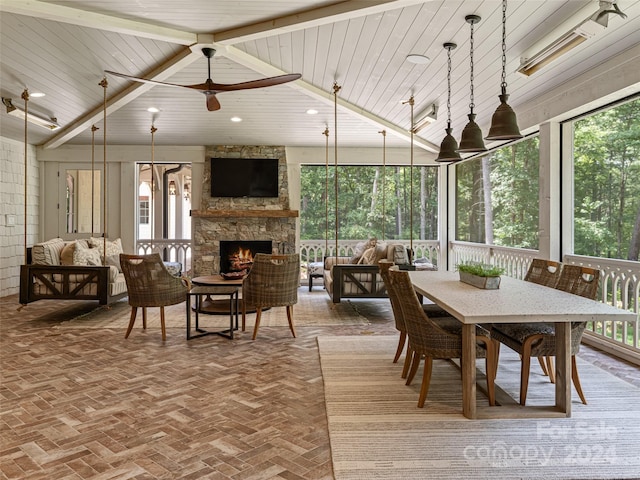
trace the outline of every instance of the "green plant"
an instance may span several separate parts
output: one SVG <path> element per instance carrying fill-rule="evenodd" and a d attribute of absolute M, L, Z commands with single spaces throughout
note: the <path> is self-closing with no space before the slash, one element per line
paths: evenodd
<path fill-rule="evenodd" d="M 498 277 L 504 273 L 504 269 L 501 267 L 473 262 L 467 263 L 461 263 L 456 266 L 457 270 L 463 272 L 483 277 Z"/>

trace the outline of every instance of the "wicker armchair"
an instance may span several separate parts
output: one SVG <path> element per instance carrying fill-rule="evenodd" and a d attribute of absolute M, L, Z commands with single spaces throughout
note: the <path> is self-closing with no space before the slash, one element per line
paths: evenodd
<path fill-rule="evenodd" d="M 175 277 L 166 268 L 158 253 L 146 255 L 136 255 L 120 254 L 120 264 L 126 281 L 128 293 L 128 301 L 131 308 L 131 315 L 125 338 L 129 336 L 135 323 L 138 307 L 142 307 L 143 317 L 143 329 L 146 329 L 147 307 L 160 307 L 162 336 L 162 340 L 166 341 L 166 335 L 164 307 L 170 305 L 178 304 L 186 300 L 186 294 L 190 289 L 190 283 L 188 279 Z"/>
<path fill-rule="evenodd" d="M 524 280 L 546 286 L 554 289 L 558 283 L 560 276 L 562 267 L 562 263 L 544 259 L 536 258 L 532 260 Z M 549 376 L 552 382 L 555 382 L 551 357 L 543 357 L 539 356 L 537 359 L 544 374 Z M 497 359 L 495 364 L 497 367 Z"/>
<path fill-rule="evenodd" d="M 385 287 L 388 293 L 393 312 L 396 329 L 400 332 L 398 344 L 396 352 L 394 356 L 393 363 L 397 363 L 404 349 L 406 342 L 407 332 L 398 297 L 394 293 L 390 286 L 389 269 L 394 266 L 394 262 L 384 259 L 379 261 L 380 274 L 385 284 Z M 449 313 L 442 309 L 438 305 L 432 304 L 423 304 L 422 307 L 430 318 L 443 317 L 450 317 Z M 411 361 L 412 353 L 409 346 L 407 344 L 407 352 L 405 358 L 404 366 L 402 374 L 402 378 L 406 378 L 408 373 Z"/>
<path fill-rule="evenodd" d="M 552 357 L 556 355 L 556 341 L 554 325 L 545 323 L 525 324 L 495 324 L 491 331 L 491 337 L 495 344 L 496 363 L 499 355 L 500 343 L 504 344 L 520 354 L 522 363 L 521 370 L 520 404 L 525 406 L 528 387 L 531 357 Z M 596 298 L 599 283 L 600 271 L 590 268 L 572 265 L 563 265 L 561 273 L 556 288 L 571 293 L 592 299 Z M 587 404 L 579 379 L 575 355 L 578 353 L 582 336 L 586 326 L 586 322 L 574 322 L 571 326 L 571 346 L 572 380 L 575 387 L 583 404 Z M 550 361 L 547 369 L 553 370 Z"/>
<path fill-rule="evenodd" d="M 262 309 L 269 307 L 286 306 L 287 317 L 290 329 L 295 338 L 296 334 L 293 319 L 293 305 L 297 303 L 297 296 L 300 278 L 300 263 L 299 254 L 275 255 L 257 253 L 250 271 L 243 281 L 242 294 L 242 328 L 244 332 L 247 307 L 256 308 L 256 318 L 252 340 L 256 339 L 260 323 Z"/>
<path fill-rule="evenodd" d="M 406 384 L 410 385 L 419 367 L 422 357 L 426 357 L 418 405 L 419 409 L 423 407 L 427 396 L 431 377 L 433 359 L 444 359 L 461 358 L 462 350 L 461 323 L 453 317 L 449 319 L 442 317 L 435 321 L 426 314 L 413 287 L 408 272 L 399 270 L 395 267 L 389 269 L 391 293 L 398 298 L 406 328 L 412 356 L 411 367 Z M 494 357 L 493 352 L 493 344 L 486 335 L 486 331 L 478 327 L 476 334 L 477 345 L 476 350 L 477 357 L 486 359 L 486 368 L 487 390 L 490 405 L 495 405 L 494 381 L 493 374 L 495 370 L 491 362 Z"/>

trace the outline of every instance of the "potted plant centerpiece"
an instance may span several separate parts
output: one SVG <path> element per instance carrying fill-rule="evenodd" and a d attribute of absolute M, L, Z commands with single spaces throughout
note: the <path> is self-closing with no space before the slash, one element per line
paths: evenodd
<path fill-rule="evenodd" d="M 499 276 L 505 271 L 501 267 L 474 262 L 457 264 L 457 266 L 460 277 L 460 281 L 474 286 L 478 288 L 487 289 L 498 289 L 500 284 L 501 277 Z"/>

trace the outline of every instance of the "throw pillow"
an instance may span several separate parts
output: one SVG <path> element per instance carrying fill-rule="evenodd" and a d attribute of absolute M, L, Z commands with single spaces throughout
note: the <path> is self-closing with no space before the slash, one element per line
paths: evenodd
<path fill-rule="evenodd" d="M 74 261 L 73 256 L 77 245 L 81 245 L 85 248 L 89 248 L 88 241 L 84 239 L 79 239 L 74 241 L 67 243 L 61 252 L 60 256 L 61 260 L 61 265 L 74 265 Z"/>
<path fill-rule="evenodd" d="M 366 242 L 361 242 L 357 244 L 354 255 L 351 259 L 349 263 L 358 264 L 364 263 L 361 258 L 364 253 L 371 248 L 375 247 L 377 243 L 377 237 L 372 237 Z"/>
<path fill-rule="evenodd" d="M 76 241 L 70 242 L 66 244 L 62 250 L 60 255 L 61 261 L 61 265 L 74 265 L 74 260 L 73 258 L 76 245 Z"/>
<path fill-rule="evenodd" d="M 359 264 L 372 264 L 375 262 L 376 256 L 376 248 L 375 246 L 365 250 L 359 262 Z"/>
<path fill-rule="evenodd" d="M 405 265 L 409 263 L 409 260 L 406 248 L 402 245 L 394 245 L 394 255 L 393 260 L 396 265 Z"/>
<path fill-rule="evenodd" d="M 77 244 L 73 255 L 74 261 L 74 265 L 93 265 L 98 266 L 102 265 L 102 261 L 101 256 L 97 248 L 85 248 L 79 244 Z"/>
<path fill-rule="evenodd" d="M 106 264 L 110 266 L 114 267 L 121 273 L 122 271 L 119 254 L 117 255 L 110 255 L 106 257 Z"/>
<path fill-rule="evenodd" d="M 107 257 L 113 255 L 118 255 L 123 252 L 122 246 L 120 237 L 113 241 L 106 240 L 106 253 Z M 102 256 L 103 254 L 105 243 L 103 238 L 97 238 L 91 237 L 89 240 L 89 246 L 92 248 L 97 248 Z"/>
<path fill-rule="evenodd" d="M 375 257 L 373 262 L 372 263 L 377 265 L 379 261 L 387 258 L 387 244 L 384 242 L 380 242 L 376 244 L 375 249 Z"/>

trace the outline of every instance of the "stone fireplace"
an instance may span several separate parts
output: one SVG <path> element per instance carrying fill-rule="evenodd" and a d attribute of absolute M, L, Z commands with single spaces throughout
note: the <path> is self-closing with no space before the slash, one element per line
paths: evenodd
<path fill-rule="evenodd" d="M 288 180 L 285 148 L 278 146 L 211 146 L 206 148 L 206 157 L 202 182 L 202 197 L 199 210 L 191 210 L 193 233 L 192 243 L 193 267 L 193 276 L 209 275 L 221 272 L 221 241 L 271 241 L 271 251 L 279 253 L 295 253 L 296 223 L 298 211 L 290 210 Z M 211 196 L 211 157 L 246 158 L 278 158 L 278 175 L 279 193 L 277 198 L 224 198 Z"/>

